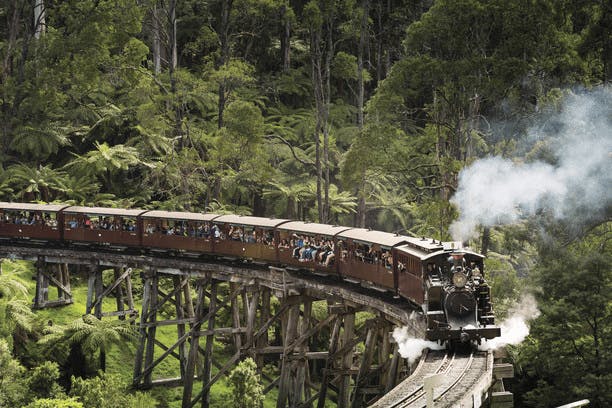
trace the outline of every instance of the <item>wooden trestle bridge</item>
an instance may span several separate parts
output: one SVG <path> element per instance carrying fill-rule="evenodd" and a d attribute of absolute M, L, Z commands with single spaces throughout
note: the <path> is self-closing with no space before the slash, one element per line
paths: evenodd
<path fill-rule="evenodd" d="M 209 406 L 211 387 L 243 358 L 252 357 L 260 367 L 274 360 L 279 368 L 277 378 L 264 377 L 267 392 L 278 386 L 277 407 L 324 407 L 326 399 L 332 399 L 340 407 L 360 407 L 369 405 L 391 391 L 409 375 L 411 368 L 401 356 L 391 334 L 396 326 L 408 327 L 409 333 L 418 338 L 424 337 L 424 323 L 408 301 L 332 278 L 227 259 L 204 260 L 186 255 L 181 257 L 153 256 L 109 250 L 52 248 L 44 246 L 22 246 L 0 245 L 0 258 L 34 260 L 37 270 L 34 309 L 73 304 L 70 273 L 86 274 L 88 283 L 86 312 L 97 317 L 138 317 L 140 336 L 134 363 L 133 386 L 144 390 L 155 386 L 183 386 L 182 407 Z M 481 372 L 481 385 L 476 391 L 467 388 L 458 400 L 469 400 L 477 407 L 493 381 L 491 364 Z M 213 352 L 213 341 L 222 338 L 232 344 L 233 355 L 221 364 Z M 178 337 L 172 344 L 163 344 L 157 336 L 157 328 L 174 325 Z M 173 378 L 159 377 L 160 365 L 167 359 L 177 359 L 179 369 Z M 131 282 L 137 277 L 143 281 L 142 309 L 137 311 Z M 326 301 L 327 317 L 317 320 L 313 314 L 313 302 Z M 369 311 L 366 323 L 356 328 L 356 312 Z M 107 298 L 115 299 L 113 310 L 103 310 L 103 305 L 108 308 Z M 316 365 L 317 378 L 311 378 L 311 365 Z M 322 330 L 326 331 L 325 342 L 319 339 Z M 230 319 L 231 327 L 220 326 Z M 50 289 L 58 291 L 50 297 Z M 227 318 L 220 319 L 221 311 Z"/>

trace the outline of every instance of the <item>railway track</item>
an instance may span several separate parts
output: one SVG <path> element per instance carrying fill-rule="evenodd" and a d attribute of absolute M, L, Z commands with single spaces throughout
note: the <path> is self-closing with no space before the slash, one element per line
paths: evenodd
<path fill-rule="evenodd" d="M 435 374 L 443 374 L 442 384 L 434 388 L 434 403 L 437 408 L 448 407 L 471 407 L 480 405 L 480 392 L 477 387 L 484 377 L 490 374 L 490 357 L 488 353 L 475 351 L 460 353 L 440 351 L 430 351 L 422 357 L 413 374 L 396 387 L 390 392 L 370 407 L 375 408 L 419 408 L 426 407 L 426 392 L 423 386 L 425 378 Z"/>

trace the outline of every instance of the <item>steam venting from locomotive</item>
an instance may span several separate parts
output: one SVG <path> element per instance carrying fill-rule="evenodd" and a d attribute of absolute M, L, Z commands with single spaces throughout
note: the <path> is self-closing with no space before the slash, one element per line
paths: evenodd
<path fill-rule="evenodd" d="M 479 350 L 494 350 L 509 345 L 515 345 L 521 343 L 527 336 L 529 332 L 528 322 L 536 318 L 540 315 L 536 300 L 530 293 L 522 297 L 518 304 L 513 307 L 509 312 L 509 317 L 499 324 L 502 336 L 486 341 L 479 346 Z"/>
<path fill-rule="evenodd" d="M 429 341 L 412 337 L 409 333 L 408 327 L 396 327 L 392 334 L 399 347 L 399 352 L 402 357 L 408 359 L 409 364 L 411 365 L 420 358 L 423 351 L 426 347 L 432 350 L 440 350 L 444 349 L 444 346 L 432 341 Z"/>
<path fill-rule="evenodd" d="M 451 225 L 451 233 L 456 241 L 465 241 L 474 237 L 479 225 L 490 226 L 514 223 L 524 217 L 544 210 L 556 218 L 581 222 L 599 218 L 612 207 L 612 105 L 612 87 L 602 87 L 590 92 L 584 91 L 569 94 L 563 101 L 559 111 L 543 119 L 529 130 L 529 139 L 544 148 L 541 155 L 546 157 L 546 161 L 538 160 L 529 162 L 508 160 L 501 157 L 491 157 L 476 161 L 460 173 L 458 190 L 451 201 L 459 208 L 460 218 Z"/>

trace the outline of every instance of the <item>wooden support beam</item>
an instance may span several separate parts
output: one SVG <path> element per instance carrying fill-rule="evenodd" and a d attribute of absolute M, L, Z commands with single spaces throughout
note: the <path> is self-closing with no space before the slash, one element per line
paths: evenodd
<path fill-rule="evenodd" d="M 329 370 L 334 366 L 333 357 L 338 347 L 338 344 L 342 322 L 342 318 L 340 316 L 336 316 L 330 339 L 330 344 L 328 354 L 326 361 L 320 388 L 318 401 L 317 408 L 324 408 L 327 394 L 327 390 L 330 386 L 330 381 Z"/>
<path fill-rule="evenodd" d="M 392 356 L 389 372 L 388 379 L 386 384 L 385 393 L 387 393 L 393 389 L 397 385 L 397 381 L 400 361 L 399 346 L 396 342 L 393 345 L 393 358 Z"/>
<path fill-rule="evenodd" d="M 284 408 L 287 403 L 292 407 L 290 397 L 294 397 L 292 391 L 291 377 L 294 365 L 284 352 L 281 362 L 281 371 L 279 387 L 279 392 L 276 407 L 279 408 Z M 284 316 L 282 321 L 283 333 L 283 346 L 288 347 L 294 340 L 297 336 L 298 321 L 300 312 L 298 303 L 290 306 L 288 313 Z"/>
<path fill-rule="evenodd" d="M 265 387 L 263 391 L 264 395 L 265 395 L 268 393 L 278 385 L 280 381 L 280 377 L 278 377 L 275 379 L 269 384 Z"/>
<path fill-rule="evenodd" d="M 342 339 L 343 347 L 339 350 L 339 354 L 343 355 L 342 360 L 342 368 L 348 370 L 352 368 L 353 358 L 353 348 L 359 341 L 355 341 L 355 313 L 344 314 L 344 330 Z M 341 374 L 342 377 L 339 388 L 338 403 L 338 408 L 347 408 L 350 406 L 351 398 L 351 373 Z"/>
<path fill-rule="evenodd" d="M 176 327 L 177 325 L 177 337 L 180 338 L 185 334 L 185 324 L 193 322 L 194 318 L 192 317 L 185 319 L 185 314 L 182 296 L 183 291 L 182 290 L 188 281 L 189 277 L 174 275 L 172 278 L 174 287 L 175 297 L 175 310 L 177 319 Z M 183 380 L 185 379 L 185 371 L 187 363 L 187 346 L 186 342 L 178 346 L 179 361 L 180 371 L 180 375 Z"/>
<path fill-rule="evenodd" d="M 207 384 L 212 381 L 212 366 L 214 362 L 213 357 L 214 334 L 215 324 L 215 317 L 218 311 L 216 299 L 217 299 L 217 282 L 212 280 L 210 293 L 211 293 L 209 304 L 209 309 L 211 312 L 207 324 L 207 331 L 211 331 L 214 333 L 206 335 L 206 341 L 204 353 L 204 366 L 202 379 L 204 384 Z M 202 390 L 202 406 L 207 408 L 210 404 L 210 388 Z M 219 370 L 223 370 L 222 366 Z"/>
<path fill-rule="evenodd" d="M 203 330 L 194 333 L 202 337 L 206 336 L 222 334 L 226 335 L 231 334 L 231 335 L 236 334 L 242 334 L 247 333 L 247 328 L 238 328 L 231 327 L 227 328 L 218 328 Z"/>
<path fill-rule="evenodd" d="M 139 327 L 139 343 L 136 352 L 135 358 L 133 380 L 132 385 L 137 389 L 140 385 L 140 381 L 142 377 L 142 369 L 144 362 L 144 356 L 147 338 L 147 330 L 144 326 L 148 319 L 151 300 L 151 281 L 148 274 L 145 274 L 143 281 L 143 295 L 141 319 Z M 90 301 L 89 292 L 88 294 L 88 306 Z M 91 274 L 90 276 L 90 283 L 91 281 Z"/>
<path fill-rule="evenodd" d="M 95 278 L 95 274 L 97 269 L 97 265 L 89 265 L 88 271 L 88 286 L 86 298 L 86 313 L 91 310 L 93 302 L 94 292 Z"/>
<path fill-rule="evenodd" d="M 166 326 L 182 325 L 195 323 L 198 320 L 195 318 L 180 318 L 182 319 L 159 320 L 152 322 L 144 323 L 143 326 L 147 328 L 155 326 L 157 327 Z M 156 309 L 159 310 L 159 308 Z"/>
<path fill-rule="evenodd" d="M 364 402 L 361 398 L 362 394 L 361 392 L 362 382 L 368 373 L 370 369 L 372 362 L 375 346 L 376 335 L 378 331 L 378 327 L 370 327 L 367 331 L 364 350 L 361 363 L 355 381 L 355 392 L 353 393 L 352 406 L 354 408 L 358 408 L 362 406 Z"/>
<path fill-rule="evenodd" d="M 514 368 L 512 364 L 506 363 L 502 363 L 498 364 L 494 364 L 493 367 L 493 375 L 495 379 L 513 378 L 514 376 Z"/>
<path fill-rule="evenodd" d="M 243 286 L 238 287 L 237 283 L 230 282 L 230 291 L 232 292 L 231 307 L 232 322 L 234 328 L 240 328 L 241 326 L 239 305 L 237 297 L 238 293 L 242 292 Z M 234 335 L 234 346 L 236 351 L 239 351 L 242 347 L 242 337 L 239 333 Z M 236 296 L 232 296 L 235 292 Z"/>
<path fill-rule="evenodd" d="M 186 339 L 190 334 L 192 335 L 191 342 L 185 369 L 183 375 L 184 383 L 182 403 L 183 408 L 192 407 L 191 400 L 195 370 L 199 348 L 199 337 L 196 330 L 203 321 L 204 309 L 204 286 L 203 282 L 198 282 L 198 302 L 194 311 L 196 314 L 197 324 L 193 326 L 189 333 L 183 333 L 179 338 L 179 342 L 184 343 L 181 339 Z"/>
<path fill-rule="evenodd" d="M 240 351 L 237 351 L 228 361 L 211 380 L 204 385 L 202 390 L 194 399 L 188 407 L 191 408 L 203 397 L 204 393 L 208 393 L 213 385 L 239 360 L 241 355 Z"/>
<path fill-rule="evenodd" d="M 315 326 L 311 328 L 305 332 L 296 339 L 288 346 L 285 349 L 284 355 L 287 355 L 292 352 L 296 348 L 300 346 L 314 334 L 319 332 L 322 328 L 328 325 L 333 321 L 335 317 L 334 315 L 330 315 L 325 319 L 321 321 Z"/>
<path fill-rule="evenodd" d="M 186 285 L 188 280 L 186 281 L 182 281 L 179 287 L 175 285 L 171 293 L 166 294 L 158 290 L 158 294 L 162 294 L 162 299 L 157 302 L 157 309 L 161 308 L 167 301 L 173 298 L 177 299 L 176 298 L 177 296 L 183 289 L 184 285 Z"/>
<path fill-rule="evenodd" d="M 144 361 L 145 369 L 142 375 L 146 389 L 152 387 L 152 374 L 154 354 L 156 330 L 157 326 L 154 324 L 147 328 L 147 334 L 145 352 L 145 359 Z M 158 305 L 158 294 L 159 276 L 156 271 L 153 271 L 149 279 L 150 283 L 149 297 L 150 296 L 149 306 L 152 311 L 149 318 L 150 322 L 155 323 L 157 319 Z"/>
<path fill-rule="evenodd" d="M 100 271 L 98 279 L 96 282 L 96 297 L 93 303 L 92 307 L 97 309 L 101 304 L 104 298 L 110 294 L 114 290 L 119 287 L 119 286 L 126 277 L 131 274 L 133 268 L 128 268 L 109 286 L 103 289 L 102 272 Z"/>

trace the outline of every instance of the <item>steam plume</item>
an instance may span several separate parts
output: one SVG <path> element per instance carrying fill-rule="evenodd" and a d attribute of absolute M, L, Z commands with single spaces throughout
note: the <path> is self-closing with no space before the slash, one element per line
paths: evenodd
<path fill-rule="evenodd" d="M 528 322 L 538 317 L 540 314 L 535 298 L 531 295 L 524 295 L 521 299 L 519 303 L 512 308 L 509 313 L 509 317 L 500 323 L 501 332 L 501 336 L 482 343 L 479 348 L 482 350 L 494 350 L 509 345 L 515 345 L 520 343 L 526 338 L 529 333 L 529 329 Z"/>
<path fill-rule="evenodd" d="M 421 356 L 423 350 L 426 348 L 433 350 L 442 350 L 444 347 L 435 342 L 414 338 L 409 335 L 407 327 L 396 327 L 393 332 L 393 336 L 399 347 L 399 352 L 402 357 L 408 359 L 410 366 Z"/>
<path fill-rule="evenodd" d="M 532 215 L 544 208 L 558 219 L 591 218 L 598 218 L 612 207 L 612 88 L 606 87 L 589 92 L 573 93 L 566 97 L 559 112 L 551 116 L 542 124 L 529 130 L 529 140 L 545 140 L 550 143 L 551 155 L 547 161 L 515 162 L 499 157 L 492 157 L 477 161 L 460 172 L 458 190 L 451 201 L 459 208 L 460 218 L 450 226 L 454 240 L 465 241 L 475 236 L 478 225 L 490 226 L 512 223 L 527 215 Z"/>

